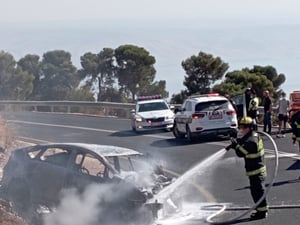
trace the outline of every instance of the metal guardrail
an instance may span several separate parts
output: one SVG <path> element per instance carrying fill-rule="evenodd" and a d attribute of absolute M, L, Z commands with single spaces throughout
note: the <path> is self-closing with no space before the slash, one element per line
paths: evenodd
<path fill-rule="evenodd" d="M 25 111 L 48 112 L 56 112 L 77 113 L 81 113 L 98 115 L 103 116 L 114 116 L 124 118 L 131 118 L 131 110 L 134 109 L 135 105 L 134 103 L 128 103 L 106 102 L 101 102 L 79 101 L 22 101 L 6 100 L 2 100 L 0 103 L 0 111 L 4 111 L 8 112 L 11 111 Z M 263 107 L 260 106 L 258 109 L 260 115 L 263 115 Z M 172 104 L 175 108 L 179 108 L 182 106 L 179 104 Z M 273 106 L 273 113 L 275 113 L 276 108 Z"/>
<path fill-rule="evenodd" d="M 49 112 L 55 112 L 78 113 L 83 113 L 99 115 L 108 116 L 112 116 L 130 118 L 131 113 L 130 111 L 134 108 L 135 104 L 131 103 L 102 102 L 75 101 L 16 101 L 4 100 L 0 102 L 0 110 L 5 111 L 26 111 Z"/>

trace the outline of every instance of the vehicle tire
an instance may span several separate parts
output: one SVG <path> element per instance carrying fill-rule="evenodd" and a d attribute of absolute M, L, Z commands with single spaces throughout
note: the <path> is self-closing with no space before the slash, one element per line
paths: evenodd
<path fill-rule="evenodd" d="M 192 132 L 191 132 L 189 127 L 187 123 L 186 128 L 186 139 L 191 142 L 192 141 L 194 140 L 194 136 L 193 136 Z"/>
<path fill-rule="evenodd" d="M 174 135 L 176 139 L 180 139 L 184 138 L 185 135 L 178 130 L 177 125 L 178 124 L 174 123 L 173 131 L 173 135 Z"/>

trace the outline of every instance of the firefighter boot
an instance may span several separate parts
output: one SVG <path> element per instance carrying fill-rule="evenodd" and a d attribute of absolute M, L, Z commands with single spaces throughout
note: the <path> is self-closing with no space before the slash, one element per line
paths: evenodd
<path fill-rule="evenodd" d="M 267 212 L 266 211 L 260 212 L 262 211 L 256 211 L 256 212 L 251 214 L 250 219 L 251 220 L 256 220 L 263 219 L 267 217 Z"/>

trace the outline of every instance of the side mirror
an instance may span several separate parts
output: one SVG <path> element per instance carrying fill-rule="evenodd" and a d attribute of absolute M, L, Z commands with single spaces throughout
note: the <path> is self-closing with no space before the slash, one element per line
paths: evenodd
<path fill-rule="evenodd" d="M 170 105 L 170 109 L 173 110 L 175 109 L 174 105 Z"/>
<path fill-rule="evenodd" d="M 133 114 L 135 114 L 135 109 L 132 109 L 130 112 Z"/>

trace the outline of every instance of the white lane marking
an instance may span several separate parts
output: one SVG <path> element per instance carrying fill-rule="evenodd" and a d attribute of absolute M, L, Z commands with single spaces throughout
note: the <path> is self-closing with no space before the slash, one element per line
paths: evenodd
<path fill-rule="evenodd" d="M 292 153 L 283 153 L 279 152 L 278 157 L 281 158 L 291 158 L 295 159 L 300 160 L 300 156 L 298 154 Z M 275 156 L 273 153 L 272 155 L 268 154 L 264 156 L 266 157 L 264 158 L 275 158 Z"/>
<path fill-rule="evenodd" d="M 101 132 L 112 133 L 117 132 L 113 130 L 101 129 L 92 128 L 84 127 L 74 126 L 66 125 L 50 124 L 45 123 L 31 122 L 15 120 L 8 120 L 8 122 L 15 123 L 27 124 L 43 126 L 55 127 L 64 128 L 78 129 L 83 130 L 96 131 Z"/>
<path fill-rule="evenodd" d="M 66 125 L 50 124 L 44 123 L 32 122 L 16 120 L 8 120 L 8 122 L 14 123 L 29 124 L 43 126 L 57 127 L 62 128 L 66 128 L 84 130 L 100 132 L 113 133 L 117 132 L 119 131 L 112 130 L 102 129 L 83 127 Z M 280 159 L 281 158 L 291 158 L 295 159 L 300 160 L 300 156 L 297 154 L 280 151 L 278 151 Z M 166 136 L 158 135 L 154 135 L 147 134 L 143 135 L 140 136 L 142 136 L 151 137 L 159 139 L 171 139 L 170 137 Z M 209 142 L 205 144 L 215 145 L 219 146 L 226 147 L 228 144 L 220 142 Z M 274 150 L 265 148 L 265 151 L 270 154 L 274 154 Z M 272 158 L 272 156 L 266 156 L 266 158 Z"/>
<path fill-rule="evenodd" d="M 16 120 L 8 120 L 8 122 L 13 123 L 27 124 L 43 126 L 55 127 L 62 128 L 66 128 L 75 129 L 84 130 L 100 132 L 113 133 L 117 132 L 119 131 L 113 130 L 102 129 L 94 128 L 85 127 L 73 126 L 68 125 L 50 124 L 44 123 L 32 122 Z M 144 136 L 151 137 L 161 139 L 170 139 L 170 137 L 158 135 L 152 135 L 146 134 L 140 136 Z M 132 131 L 127 131 L 130 132 Z"/>

